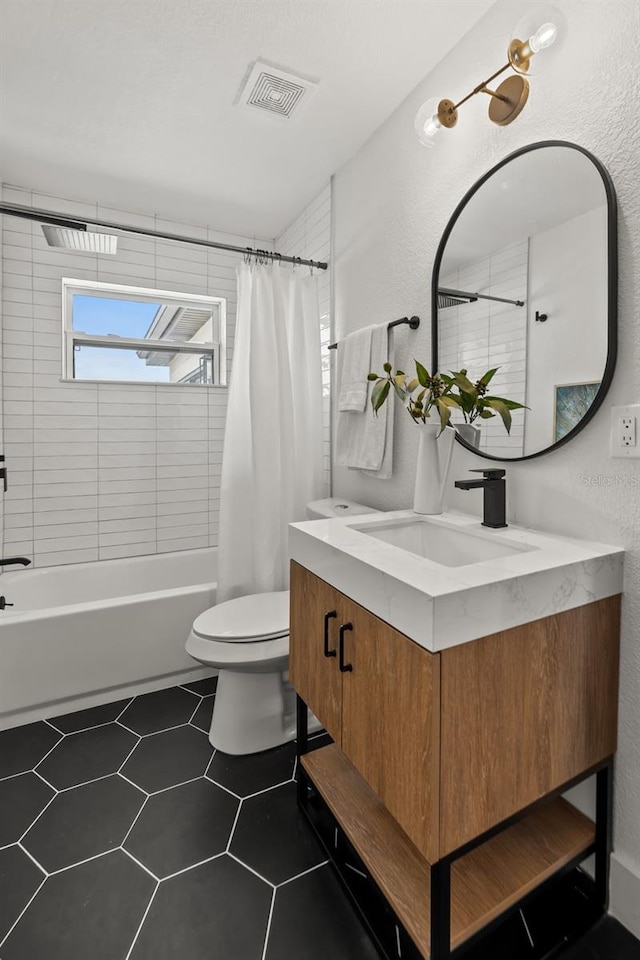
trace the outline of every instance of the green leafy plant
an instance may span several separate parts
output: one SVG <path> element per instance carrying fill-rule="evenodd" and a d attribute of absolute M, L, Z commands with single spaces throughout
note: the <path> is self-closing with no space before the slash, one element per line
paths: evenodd
<path fill-rule="evenodd" d="M 492 368 L 482 375 L 475 383 L 470 380 L 466 368 L 446 374 L 436 373 L 431 375 L 424 366 L 416 359 L 416 377 L 410 379 L 401 369 L 393 373 L 391 363 L 384 363 L 384 376 L 371 372 L 367 380 L 375 381 L 370 400 L 373 410 L 376 415 L 387 399 L 392 389 L 416 423 L 426 423 L 434 408 L 439 418 L 441 431 L 449 424 L 452 411 L 459 409 L 462 413 L 465 423 L 472 424 L 478 419 L 486 420 L 499 414 L 508 434 L 512 424 L 511 410 L 524 409 L 525 405 L 507 398 L 490 395 L 487 388 L 499 368 Z"/>
<path fill-rule="evenodd" d="M 492 368 L 485 373 L 474 384 L 468 377 L 466 368 L 456 372 L 452 371 L 450 376 L 443 378 L 453 387 L 457 388 L 457 395 L 458 405 L 462 412 L 465 423 L 473 424 L 476 419 L 486 420 L 499 414 L 509 435 L 512 423 L 511 410 L 524 409 L 525 405 L 507 398 L 490 395 L 488 391 L 489 385 L 495 374 L 499 368 Z"/>
<path fill-rule="evenodd" d="M 392 388 L 395 394 L 405 406 L 413 420 L 418 423 L 426 423 L 434 408 L 439 418 L 441 431 L 448 425 L 452 409 L 460 406 L 460 399 L 452 393 L 454 382 L 453 378 L 436 373 L 431 375 L 421 363 L 415 360 L 416 377 L 410 378 L 400 369 L 393 374 L 391 364 L 385 362 L 384 367 L 385 377 L 373 372 L 368 374 L 368 379 L 376 382 L 371 395 L 371 404 L 376 415 L 387 399 Z"/>

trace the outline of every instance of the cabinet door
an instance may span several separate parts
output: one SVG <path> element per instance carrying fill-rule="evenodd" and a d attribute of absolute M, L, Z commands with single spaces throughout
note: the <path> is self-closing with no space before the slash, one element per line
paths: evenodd
<path fill-rule="evenodd" d="M 292 560 L 291 567 L 290 655 L 290 679 L 295 689 L 324 726 L 337 744 L 341 742 L 342 677 L 338 668 L 337 655 L 325 657 L 325 622 L 330 651 L 337 651 L 338 624 L 342 622 L 340 605 L 345 601 L 340 593 Z"/>
<path fill-rule="evenodd" d="M 440 679 L 440 656 L 427 651 L 352 601 L 344 600 L 344 614 L 353 629 L 344 633 L 344 663 L 352 665 L 352 671 L 343 672 L 342 749 L 426 859 L 431 863 L 438 859 Z"/>

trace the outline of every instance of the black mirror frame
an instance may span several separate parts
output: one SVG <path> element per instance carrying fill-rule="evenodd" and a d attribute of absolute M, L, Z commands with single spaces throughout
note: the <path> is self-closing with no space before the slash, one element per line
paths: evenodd
<path fill-rule="evenodd" d="M 601 405 L 609 389 L 614 374 L 617 356 L 618 284 L 618 258 L 617 201 L 615 189 L 610 174 L 600 161 L 586 149 L 574 143 L 558 140 L 549 140 L 531 144 L 514 151 L 494 166 L 475 183 L 456 207 L 445 229 L 437 249 L 432 272 L 431 331 L 432 342 L 431 353 L 431 369 L 438 372 L 438 280 L 441 263 L 450 234 L 466 205 L 490 177 L 507 164 L 518 157 L 535 150 L 551 147 L 563 147 L 579 151 L 591 161 L 601 176 L 607 199 L 607 254 L 608 258 L 607 307 L 608 342 L 606 363 L 599 389 L 590 407 L 577 425 L 562 438 L 542 450 L 520 457 L 505 458 L 481 451 L 469 444 L 456 432 L 456 441 L 468 450 L 483 458 L 508 463 L 532 459 L 557 449 L 575 437 L 591 420 Z"/>

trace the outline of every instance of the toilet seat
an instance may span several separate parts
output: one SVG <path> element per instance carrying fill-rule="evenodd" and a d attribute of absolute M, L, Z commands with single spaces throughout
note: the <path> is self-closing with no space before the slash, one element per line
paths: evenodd
<path fill-rule="evenodd" d="M 242 596 L 222 603 L 211 608 L 198 616 L 193 624 L 192 633 L 202 640 L 217 643 L 259 643 L 289 636 L 289 591 L 283 591 Z"/>

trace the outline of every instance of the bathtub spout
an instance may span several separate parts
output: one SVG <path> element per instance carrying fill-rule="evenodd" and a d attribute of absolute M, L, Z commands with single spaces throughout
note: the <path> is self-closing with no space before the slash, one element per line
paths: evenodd
<path fill-rule="evenodd" d="M 8 558 L 4 559 L 0 558 L 0 566 L 17 565 L 27 566 L 31 564 L 31 560 L 25 558 L 19 557 L 14 558 Z"/>

